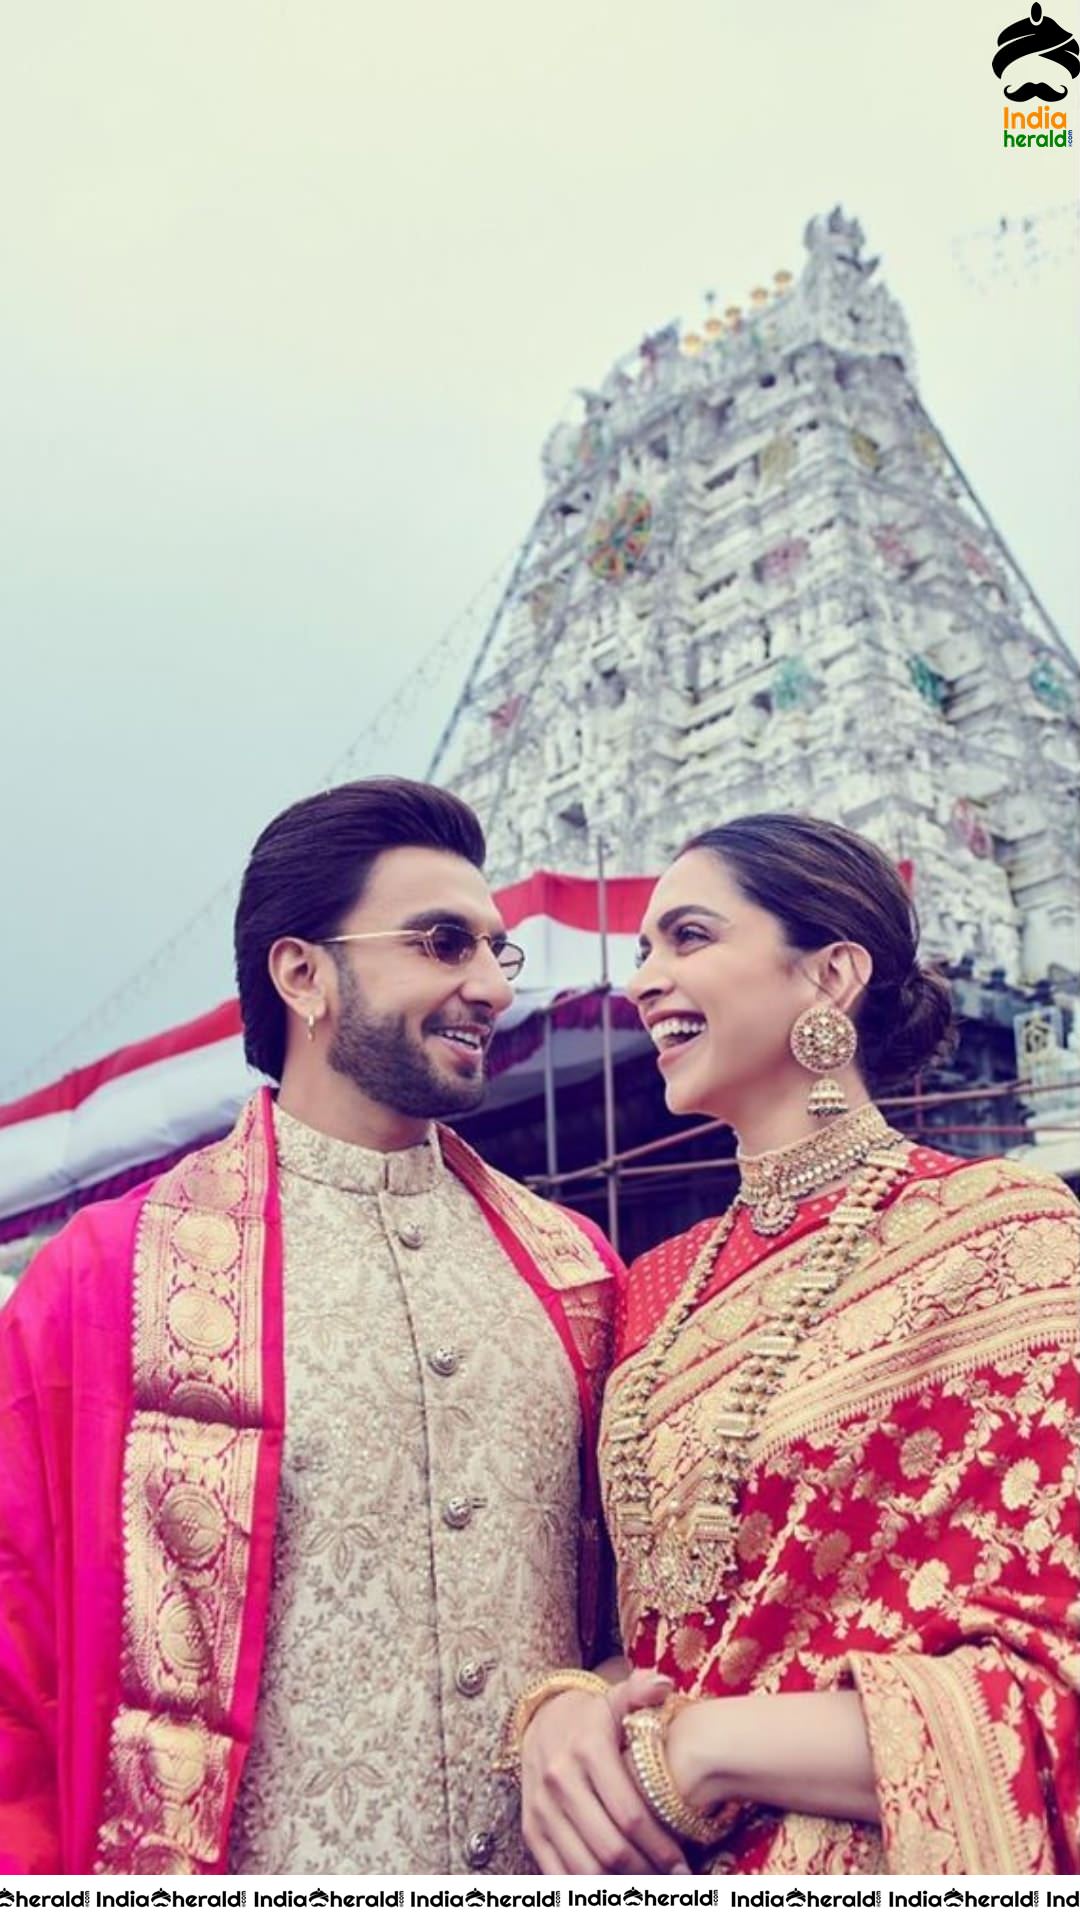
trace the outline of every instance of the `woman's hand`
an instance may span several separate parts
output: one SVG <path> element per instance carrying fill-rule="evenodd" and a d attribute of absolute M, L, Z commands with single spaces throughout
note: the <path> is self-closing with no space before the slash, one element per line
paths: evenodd
<path fill-rule="evenodd" d="M 633 1709 L 662 1704 L 671 1684 L 657 1673 L 633 1672 L 602 1697 L 568 1690 L 540 1707 L 527 1729 L 522 1748 L 522 1820 L 525 1840 L 542 1871 L 550 1874 L 690 1872 L 677 1840 L 659 1823 L 640 1796 L 622 1757 L 622 1720 Z"/>

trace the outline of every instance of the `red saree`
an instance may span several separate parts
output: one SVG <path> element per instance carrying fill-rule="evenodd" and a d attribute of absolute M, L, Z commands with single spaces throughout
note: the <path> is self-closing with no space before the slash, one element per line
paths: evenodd
<path fill-rule="evenodd" d="M 39 1255 L 0 1317 L 0 1872 L 223 1872 L 232 1807 L 253 1727 L 262 1665 L 285 1409 L 282 1349 L 282 1239 L 269 1093 L 251 1101 L 230 1136 L 120 1200 L 87 1208 Z M 558 1331 L 578 1384 L 582 1413 L 581 1639 L 588 1649 L 596 1624 L 600 1532 L 595 1467 L 596 1409 L 606 1361 L 615 1257 L 592 1225 L 546 1203 L 484 1165 L 461 1140 L 442 1131 L 443 1159 L 475 1196 L 494 1232 Z"/>
<path fill-rule="evenodd" d="M 635 1589 L 634 1541 L 610 1505 L 624 1643 L 635 1665 L 660 1667 L 686 1692 L 708 1696 L 857 1687 L 868 1725 L 881 1827 L 748 1807 L 723 1853 L 702 1867 L 717 1872 L 1059 1873 L 1080 1871 L 1080 1654 L 1080 1545 L 1076 1499 L 1077 1204 L 1061 1183 L 1006 1161 L 970 1165 L 918 1148 L 875 1217 L 862 1256 L 791 1363 L 761 1426 L 740 1498 L 737 1575 L 705 1611 L 646 1611 Z M 742 1210 L 707 1291 L 671 1349 L 650 1408 L 648 1453 L 654 1520 L 677 1508 L 691 1513 L 708 1458 L 709 1433 L 769 1304 L 775 1306 L 837 1197 L 803 1203 L 786 1234 L 764 1240 Z M 630 1372 L 714 1223 L 706 1222 L 634 1263 L 618 1316 L 616 1360 L 605 1401 L 601 1454 Z"/>

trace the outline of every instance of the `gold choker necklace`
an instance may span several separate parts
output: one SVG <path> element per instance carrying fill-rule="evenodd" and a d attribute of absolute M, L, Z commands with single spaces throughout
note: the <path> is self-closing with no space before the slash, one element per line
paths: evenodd
<path fill-rule="evenodd" d="M 795 1220 L 798 1201 L 845 1178 L 865 1163 L 874 1148 L 897 1138 L 877 1106 L 867 1103 L 816 1131 L 786 1146 L 757 1155 L 738 1156 L 741 1183 L 735 1202 L 749 1209 L 755 1230 L 770 1237 L 781 1233 Z"/>

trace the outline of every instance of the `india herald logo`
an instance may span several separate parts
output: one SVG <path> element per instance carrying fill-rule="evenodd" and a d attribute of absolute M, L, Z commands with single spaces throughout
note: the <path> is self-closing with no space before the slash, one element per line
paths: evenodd
<path fill-rule="evenodd" d="M 1030 16 L 1007 27 L 998 35 L 998 50 L 991 65 L 998 79 L 1016 62 L 1022 60 L 1049 61 L 1064 69 L 1075 79 L 1080 72 L 1080 47 L 1070 31 L 1044 15 L 1042 7 L 1037 2 L 1030 7 Z M 1047 81 L 1025 78 L 1020 85 L 1003 87 L 1006 99 L 1019 103 L 1035 99 L 1051 103 L 1061 102 L 1068 94 L 1068 85 L 1056 88 Z"/>

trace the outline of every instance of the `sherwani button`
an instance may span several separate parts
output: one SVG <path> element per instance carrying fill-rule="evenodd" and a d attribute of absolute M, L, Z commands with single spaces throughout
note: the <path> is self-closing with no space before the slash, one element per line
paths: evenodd
<path fill-rule="evenodd" d="M 459 1356 L 452 1348 L 440 1347 L 432 1351 L 428 1357 L 428 1363 L 431 1370 L 436 1374 L 442 1377 L 448 1377 L 456 1371 L 459 1364 Z"/>
<path fill-rule="evenodd" d="M 493 1856 L 495 1848 L 495 1836 L 488 1830 L 475 1830 L 468 1835 L 465 1846 L 465 1858 L 468 1865 L 474 1868 L 482 1868 L 488 1865 Z"/>
<path fill-rule="evenodd" d="M 455 1683 L 458 1691 L 467 1698 L 475 1697 L 483 1691 L 487 1681 L 487 1670 L 482 1664 L 469 1660 L 460 1664 L 455 1677 Z"/>
<path fill-rule="evenodd" d="M 468 1499 L 459 1497 L 448 1500 L 442 1510 L 442 1517 L 445 1524 L 452 1529 L 459 1530 L 469 1526 L 473 1517 L 473 1503 Z"/>
<path fill-rule="evenodd" d="M 422 1228 L 416 1222 L 405 1222 L 397 1229 L 397 1237 L 402 1244 L 411 1249 L 417 1249 L 422 1245 L 424 1237 Z"/>

